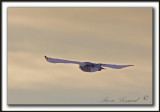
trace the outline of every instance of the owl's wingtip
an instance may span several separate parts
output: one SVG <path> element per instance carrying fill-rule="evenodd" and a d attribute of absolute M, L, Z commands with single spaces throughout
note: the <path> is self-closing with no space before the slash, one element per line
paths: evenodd
<path fill-rule="evenodd" d="M 47 56 L 44 56 L 46 60 L 47 60 Z"/>
<path fill-rule="evenodd" d="M 128 65 L 131 66 L 135 66 L 133 65 Z"/>

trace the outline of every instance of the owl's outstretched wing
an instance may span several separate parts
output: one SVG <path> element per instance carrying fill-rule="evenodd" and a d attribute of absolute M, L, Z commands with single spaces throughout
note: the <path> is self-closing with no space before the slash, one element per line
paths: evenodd
<path fill-rule="evenodd" d="M 48 62 L 53 63 L 68 63 L 77 64 L 81 64 L 81 62 L 76 61 L 72 61 L 60 59 L 52 58 L 45 56 L 45 58 Z"/>
<path fill-rule="evenodd" d="M 133 65 L 120 65 L 108 64 L 101 64 L 101 66 L 105 67 L 109 67 L 115 69 L 121 69 L 126 67 L 135 66 Z"/>

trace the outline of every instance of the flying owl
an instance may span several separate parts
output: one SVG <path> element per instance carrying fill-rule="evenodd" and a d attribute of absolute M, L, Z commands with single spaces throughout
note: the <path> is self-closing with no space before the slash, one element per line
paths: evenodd
<path fill-rule="evenodd" d="M 102 67 L 107 67 L 115 69 L 121 69 L 127 67 L 134 66 L 132 65 L 122 65 L 108 64 L 94 63 L 89 62 L 85 62 L 73 61 L 61 59 L 52 58 L 45 56 L 45 58 L 48 62 L 53 63 L 67 63 L 74 64 L 78 64 L 80 69 L 85 72 L 92 72 L 101 71 L 102 69 L 106 69 Z"/>

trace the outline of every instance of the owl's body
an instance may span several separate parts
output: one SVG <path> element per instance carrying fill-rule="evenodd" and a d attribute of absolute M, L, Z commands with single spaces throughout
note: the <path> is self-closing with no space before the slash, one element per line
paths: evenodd
<path fill-rule="evenodd" d="M 116 69 L 119 69 L 131 66 L 134 66 L 132 65 L 121 65 L 107 64 L 100 64 L 88 62 L 84 62 L 72 61 L 60 59 L 50 58 L 45 56 L 45 58 L 48 62 L 55 63 L 66 63 L 79 64 L 79 67 L 82 71 L 87 72 L 92 72 L 101 71 L 102 69 L 106 69 L 102 67 L 108 67 Z"/>
<path fill-rule="evenodd" d="M 91 72 L 102 71 L 100 70 L 105 68 L 101 67 L 101 66 L 102 65 L 88 62 L 83 62 L 83 63 L 79 65 L 80 69 L 85 72 Z"/>

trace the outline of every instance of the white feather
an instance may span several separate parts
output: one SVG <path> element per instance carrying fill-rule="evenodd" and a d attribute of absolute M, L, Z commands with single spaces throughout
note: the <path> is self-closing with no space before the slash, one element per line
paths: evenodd
<path fill-rule="evenodd" d="M 68 63 L 77 64 L 81 64 L 81 62 L 76 61 L 72 61 L 60 59 L 50 58 L 46 56 L 45 55 L 45 59 L 49 62 L 54 63 Z"/>
<path fill-rule="evenodd" d="M 127 67 L 134 66 L 132 65 L 120 65 L 108 64 L 101 64 L 101 66 L 105 67 L 109 67 L 115 69 L 121 69 Z"/>

